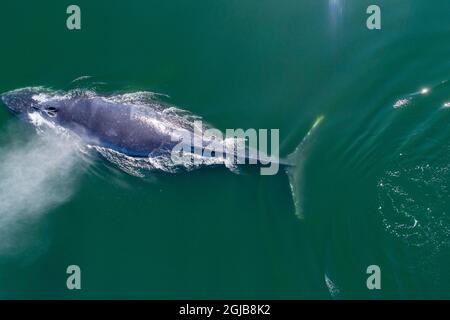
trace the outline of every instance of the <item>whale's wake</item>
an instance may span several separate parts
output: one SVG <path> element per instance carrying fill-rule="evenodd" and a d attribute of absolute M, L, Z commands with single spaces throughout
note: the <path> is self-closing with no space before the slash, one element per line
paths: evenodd
<path fill-rule="evenodd" d="M 80 170 L 80 155 L 75 144 L 68 138 L 43 133 L 34 136 L 26 141 L 14 139 L 9 143 L 0 147 L 0 209 L 0 254 L 11 254 L 19 252 L 30 245 L 27 241 L 27 232 L 31 232 L 34 223 L 51 209 L 67 201 L 74 191 L 77 174 Z"/>

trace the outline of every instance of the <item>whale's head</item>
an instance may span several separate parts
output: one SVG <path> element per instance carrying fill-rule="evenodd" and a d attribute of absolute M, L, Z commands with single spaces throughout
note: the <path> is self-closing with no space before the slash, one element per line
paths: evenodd
<path fill-rule="evenodd" d="M 20 89 L 7 92 L 1 95 L 1 99 L 4 105 L 13 113 L 17 115 L 22 115 L 30 112 L 34 110 L 38 107 L 39 103 L 35 99 L 36 91 L 31 88 L 23 88 L 25 89 Z"/>
<path fill-rule="evenodd" d="M 1 94 L 1 99 L 3 103 L 11 112 L 20 117 L 25 118 L 29 113 L 38 112 L 46 118 L 49 119 L 55 118 L 59 109 L 64 104 L 60 100 L 52 98 L 51 92 L 44 91 L 39 87 L 30 87 L 28 88 L 18 89 Z"/>

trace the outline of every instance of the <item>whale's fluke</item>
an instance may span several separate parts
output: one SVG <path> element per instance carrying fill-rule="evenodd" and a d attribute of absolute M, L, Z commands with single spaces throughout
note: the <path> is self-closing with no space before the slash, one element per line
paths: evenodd
<path fill-rule="evenodd" d="M 308 152 L 313 140 L 313 134 L 319 126 L 323 120 L 325 116 L 321 115 L 315 121 L 311 128 L 305 136 L 301 142 L 295 149 L 293 153 L 288 156 L 288 160 L 291 165 L 285 167 L 286 173 L 288 177 L 294 205 L 295 207 L 295 212 L 296 216 L 300 219 L 304 219 L 303 204 L 303 175 L 304 165 Z"/>

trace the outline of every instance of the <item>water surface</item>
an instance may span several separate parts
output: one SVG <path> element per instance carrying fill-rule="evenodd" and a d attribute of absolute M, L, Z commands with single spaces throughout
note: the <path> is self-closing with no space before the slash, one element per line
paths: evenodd
<path fill-rule="evenodd" d="M 295 218 L 286 176 L 235 175 L 222 167 L 140 180 L 98 160 L 80 167 L 48 147 L 4 109 L 0 109 L 0 167 L 1 213 L 21 215 L 13 224 L 0 226 L 2 244 L 8 244 L 0 255 L 0 298 L 333 298 L 449 298 L 449 204 L 450 152 L 449 148 L 450 92 L 450 32 L 448 0 L 430 2 L 415 0 L 376 1 L 382 9 L 382 30 L 370 31 L 366 28 L 366 8 L 373 2 L 363 0 L 203 1 L 78 1 L 82 14 L 82 31 L 68 31 L 65 26 L 67 2 L 51 3 L 29 1 L 2 4 L 0 26 L 2 43 L 0 92 L 36 84 L 65 90 L 73 85 L 71 81 L 86 74 L 118 91 L 148 90 L 169 95 L 171 103 L 199 115 L 218 128 L 279 128 L 283 157 L 294 150 L 319 114 L 326 117 L 308 153 L 303 177 L 305 221 Z M 75 170 L 70 180 L 43 180 L 36 191 L 28 195 L 37 209 L 25 215 L 20 191 L 34 191 L 23 175 L 29 175 L 30 181 L 40 178 L 39 171 L 50 175 L 52 166 L 42 164 L 54 164 L 54 171 Z M 82 269 L 82 291 L 66 290 L 66 266 L 77 263 Z M 368 291 L 366 268 L 374 263 L 382 269 L 382 291 Z"/>

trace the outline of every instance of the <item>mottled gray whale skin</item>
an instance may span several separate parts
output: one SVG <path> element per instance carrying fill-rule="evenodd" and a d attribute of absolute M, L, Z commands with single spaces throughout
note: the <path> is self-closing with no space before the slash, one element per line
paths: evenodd
<path fill-rule="evenodd" d="M 116 103 L 97 96 L 90 97 L 83 95 L 77 97 L 39 102 L 33 99 L 34 90 L 23 89 L 18 91 L 12 91 L 2 95 L 2 100 L 9 110 L 21 117 L 25 117 L 29 112 L 38 112 L 52 122 L 70 130 L 82 138 L 85 142 L 107 147 L 130 156 L 139 157 L 147 157 L 153 154 L 171 150 L 179 141 L 173 141 L 173 136 L 161 129 L 157 121 L 143 121 L 142 117 L 136 116 L 136 111 L 138 107 L 131 104 Z M 146 112 L 152 114 L 157 119 L 159 110 L 152 110 L 150 106 L 146 106 Z"/>

